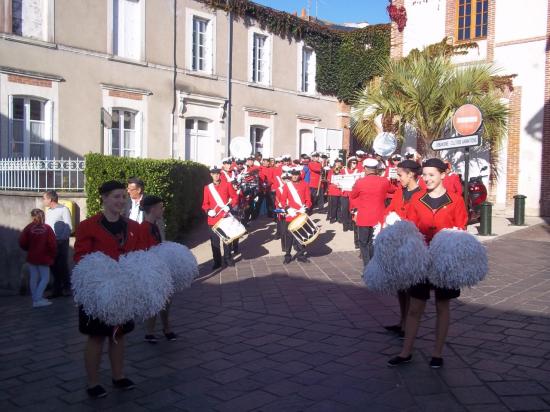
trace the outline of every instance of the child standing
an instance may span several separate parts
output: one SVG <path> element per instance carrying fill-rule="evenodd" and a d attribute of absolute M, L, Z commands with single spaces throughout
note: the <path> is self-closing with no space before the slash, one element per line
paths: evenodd
<path fill-rule="evenodd" d="M 32 222 L 26 226 L 20 236 L 19 241 L 20 247 L 27 252 L 27 261 L 29 265 L 30 279 L 29 278 L 32 300 L 32 306 L 36 308 L 50 305 L 52 302 L 42 297 L 49 280 L 50 265 L 52 265 L 55 259 L 57 251 L 57 246 L 55 234 L 51 228 L 45 224 L 45 215 L 43 211 L 39 209 L 33 209 L 31 212 Z"/>
<path fill-rule="evenodd" d="M 144 217 L 143 221 L 140 225 L 140 239 L 145 250 L 162 242 L 161 234 L 156 222 L 163 218 L 164 206 L 162 199 L 156 196 L 146 195 L 141 202 L 140 207 L 144 213 Z M 169 322 L 169 311 L 170 301 L 168 301 L 165 308 L 159 312 L 163 328 L 163 332 L 167 340 L 174 342 L 177 338 L 176 334 L 172 332 Z M 158 343 L 158 340 L 154 334 L 156 319 L 156 315 L 145 321 L 146 333 L 144 340 L 152 344 Z"/>

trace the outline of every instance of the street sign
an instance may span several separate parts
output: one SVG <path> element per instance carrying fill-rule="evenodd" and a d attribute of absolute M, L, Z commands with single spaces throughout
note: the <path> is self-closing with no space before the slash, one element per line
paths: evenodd
<path fill-rule="evenodd" d="M 431 146 L 432 150 L 436 151 L 443 150 L 468 147 L 477 146 L 481 145 L 481 139 L 479 135 L 473 135 L 469 136 L 462 136 L 444 139 L 441 139 L 432 141 Z"/>
<path fill-rule="evenodd" d="M 480 127 L 482 123 L 482 116 L 481 112 L 475 105 L 469 104 L 465 104 L 458 108 L 452 118 L 453 126 L 457 133 L 462 136 L 468 136 L 472 135 L 477 132 Z"/>

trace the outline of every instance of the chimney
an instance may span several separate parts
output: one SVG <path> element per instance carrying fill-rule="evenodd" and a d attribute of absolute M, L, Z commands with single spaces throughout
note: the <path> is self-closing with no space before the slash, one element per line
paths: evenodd
<path fill-rule="evenodd" d="M 297 11 L 295 11 L 291 14 L 293 14 L 293 16 L 297 16 Z"/>
<path fill-rule="evenodd" d="M 301 18 L 305 20 L 307 20 L 307 16 L 306 9 L 304 8 L 302 8 L 301 13 Z"/>

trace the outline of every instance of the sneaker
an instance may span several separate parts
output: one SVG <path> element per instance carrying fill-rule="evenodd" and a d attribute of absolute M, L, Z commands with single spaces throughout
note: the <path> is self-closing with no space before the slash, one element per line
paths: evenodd
<path fill-rule="evenodd" d="M 158 343 L 158 340 L 156 336 L 154 335 L 145 335 L 144 340 L 145 341 L 149 343 L 154 344 Z"/>
<path fill-rule="evenodd" d="M 102 398 L 106 396 L 107 396 L 107 391 L 100 385 L 96 385 L 96 386 L 89 388 L 87 388 L 87 393 L 89 397 L 94 398 Z"/>
<path fill-rule="evenodd" d="M 130 390 L 135 388 L 135 386 L 134 382 L 127 378 L 122 378 L 118 380 L 112 379 L 113 386 L 118 389 L 125 390 Z"/>
<path fill-rule="evenodd" d="M 407 356 L 409 357 L 405 357 L 397 356 L 389 360 L 387 363 L 388 366 L 392 367 L 411 362 L 412 358 L 412 355 Z"/>
<path fill-rule="evenodd" d="M 443 358 L 439 357 L 432 357 L 429 363 L 430 368 L 437 369 L 442 367 L 443 365 Z"/>
<path fill-rule="evenodd" d="M 175 333 L 171 332 L 167 333 L 164 333 L 165 336 L 168 341 L 173 341 L 177 340 L 177 335 Z"/>
<path fill-rule="evenodd" d="M 45 299 L 41 299 L 33 303 L 33 308 L 43 307 L 51 305 L 53 303 L 50 301 Z"/>

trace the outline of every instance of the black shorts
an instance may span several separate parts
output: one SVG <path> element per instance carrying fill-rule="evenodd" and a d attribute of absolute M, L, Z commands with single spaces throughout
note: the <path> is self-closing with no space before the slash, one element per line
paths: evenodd
<path fill-rule="evenodd" d="M 460 289 L 456 289 L 440 288 L 435 286 L 426 280 L 425 282 L 414 285 L 409 289 L 410 297 L 425 301 L 430 299 L 430 290 L 434 289 L 436 300 L 447 300 L 459 297 L 460 295 Z"/>
<path fill-rule="evenodd" d="M 81 306 L 79 306 L 79 331 L 83 334 L 94 336 L 112 336 L 114 327 L 108 325 L 96 318 L 94 318 L 86 314 Z M 119 333 L 126 334 L 132 331 L 135 326 L 133 321 L 129 321 L 124 324 L 118 332 Z"/>

